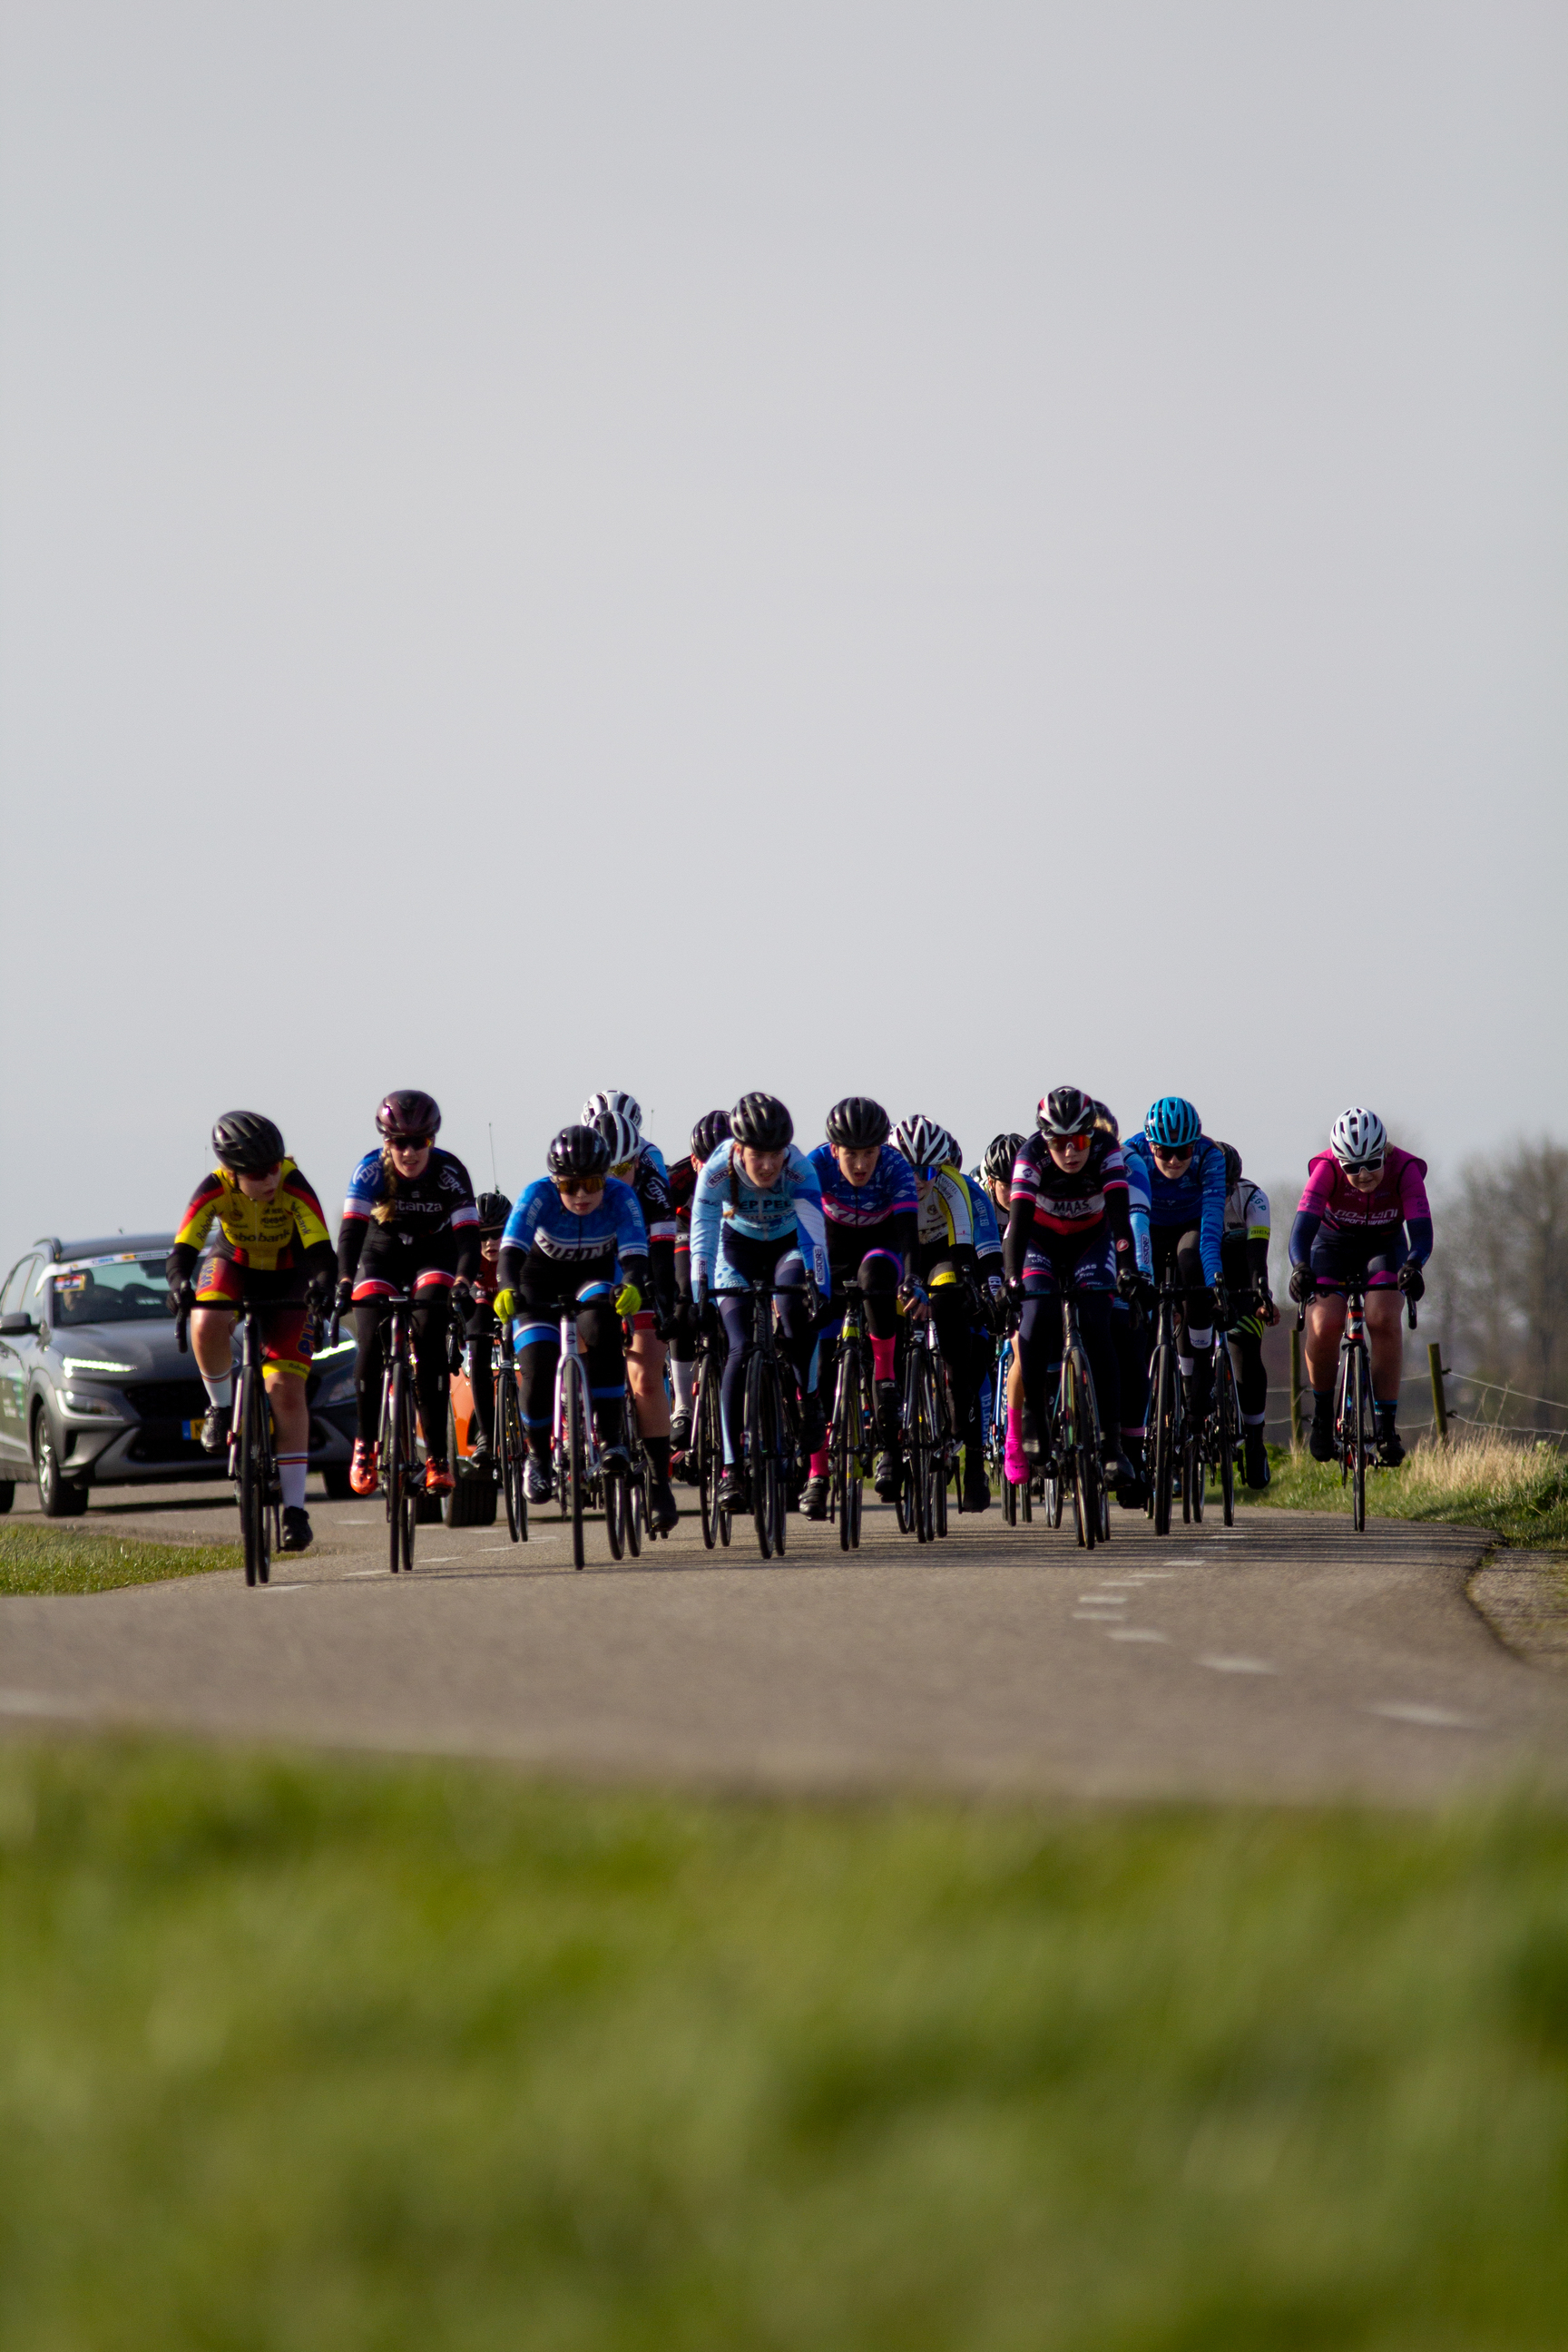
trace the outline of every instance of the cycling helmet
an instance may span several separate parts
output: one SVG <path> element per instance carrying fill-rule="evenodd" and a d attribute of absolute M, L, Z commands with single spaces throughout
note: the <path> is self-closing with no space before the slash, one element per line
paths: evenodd
<path fill-rule="evenodd" d="M 487 1191 L 479 1195 L 477 1204 L 479 1225 L 481 1234 L 489 1234 L 502 1231 L 514 1205 L 507 1196 L 497 1191 Z"/>
<path fill-rule="evenodd" d="M 1037 1105 L 1037 1121 L 1039 1131 L 1047 1137 L 1066 1139 L 1091 1134 L 1096 1125 L 1096 1108 L 1093 1099 L 1077 1087 L 1062 1086 L 1052 1089 Z"/>
<path fill-rule="evenodd" d="M 921 1169 L 944 1164 L 944 1149 L 950 1142 L 945 1130 L 936 1122 L 922 1115 L 913 1115 L 899 1123 L 894 1139 L 900 1150 L 914 1168 Z"/>
<path fill-rule="evenodd" d="M 1151 1107 L 1144 1121 L 1144 1135 L 1150 1143 L 1168 1150 L 1179 1150 L 1195 1145 L 1202 1132 L 1200 1117 L 1191 1102 L 1180 1097 L 1169 1096 L 1157 1099 Z"/>
<path fill-rule="evenodd" d="M 638 1131 L 628 1116 L 619 1111 L 601 1111 L 590 1123 L 604 1139 L 609 1150 L 609 1165 L 613 1168 L 623 1166 L 636 1157 L 639 1145 Z"/>
<path fill-rule="evenodd" d="M 734 1107 L 729 1122 L 733 1141 L 763 1152 L 786 1149 L 794 1135 L 793 1119 L 785 1106 L 779 1099 L 765 1093 L 754 1092 L 743 1095 Z"/>
<path fill-rule="evenodd" d="M 999 1182 L 1010 1180 L 1018 1151 L 1023 1148 L 1024 1137 L 1016 1132 L 1003 1132 L 994 1137 L 987 1146 L 982 1160 L 982 1175 L 989 1181 Z"/>
<path fill-rule="evenodd" d="M 376 1129 L 388 1140 L 433 1139 L 441 1125 L 441 1112 L 432 1097 L 419 1089 L 401 1089 L 389 1094 L 381 1103 L 376 1115 Z"/>
<path fill-rule="evenodd" d="M 1114 1114 L 1105 1103 L 1096 1098 L 1093 1103 L 1096 1125 L 1114 1141 L 1120 1141 L 1120 1129 L 1119 1123 Z"/>
<path fill-rule="evenodd" d="M 690 1150 L 693 1155 L 706 1160 L 721 1145 L 732 1139 L 731 1114 L 726 1109 L 710 1110 L 698 1120 L 691 1132 Z"/>
<path fill-rule="evenodd" d="M 609 1167 L 609 1148 L 600 1131 L 593 1126 L 580 1124 L 566 1127 L 552 1139 L 547 1156 L 547 1168 L 552 1178 L 571 1175 L 579 1177 L 607 1174 Z"/>
<path fill-rule="evenodd" d="M 1242 1172 L 1242 1161 L 1240 1152 L 1232 1145 L 1223 1142 L 1220 1147 L 1224 1156 L 1226 1171 L 1226 1187 L 1227 1197 L 1238 1181 Z"/>
<path fill-rule="evenodd" d="M 939 1164 L 961 1168 L 963 1160 L 962 1148 L 952 1132 L 943 1129 L 943 1147 L 941 1153 Z"/>
<path fill-rule="evenodd" d="M 630 1124 L 636 1139 L 640 1140 L 642 1108 L 637 1098 L 624 1089 L 604 1089 L 591 1096 L 583 1107 L 582 1120 L 584 1125 L 595 1126 L 605 1112 L 615 1112 L 624 1117 Z"/>
<path fill-rule="evenodd" d="M 1386 1153 L 1386 1131 L 1379 1116 L 1364 1108 L 1353 1107 L 1343 1111 L 1334 1122 L 1330 1137 L 1331 1150 L 1341 1166 L 1348 1170 L 1372 1167 L 1382 1162 Z"/>
<path fill-rule="evenodd" d="M 887 1141 L 890 1129 L 890 1118 L 880 1104 L 868 1097 L 855 1096 L 840 1099 L 828 1112 L 826 1123 L 826 1140 L 837 1147 L 866 1150 Z"/>
<path fill-rule="evenodd" d="M 283 1136 L 274 1122 L 259 1113 L 237 1109 L 222 1115 L 216 1123 L 211 1137 L 212 1149 L 220 1164 L 237 1174 L 268 1175 L 284 1156 Z"/>

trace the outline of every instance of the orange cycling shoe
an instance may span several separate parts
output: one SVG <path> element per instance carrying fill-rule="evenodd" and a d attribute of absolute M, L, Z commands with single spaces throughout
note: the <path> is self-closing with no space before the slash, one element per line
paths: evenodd
<path fill-rule="evenodd" d="M 361 1439 L 355 1441 L 350 1472 L 351 1490 L 357 1496 L 370 1496 L 376 1492 L 379 1482 L 379 1447 Z"/>
<path fill-rule="evenodd" d="M 451 1492 L 454 1486 L 454 1476 L 447 1461 L 443 1457 L 431 1457 L 426 1460 L 425 1476 L 425 1491 L 432 1493 Z"/>

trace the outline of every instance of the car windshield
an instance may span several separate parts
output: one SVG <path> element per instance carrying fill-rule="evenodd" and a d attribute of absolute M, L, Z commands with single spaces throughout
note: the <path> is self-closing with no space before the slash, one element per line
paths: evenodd
<path fill-rule="evenodd" d="M 53 1268 L 54 1321 L 62 1328 L 170 1318 L 173 1313 L 163 1258 L 130 1255 L 93 1261 L 79 1261 Z"/>

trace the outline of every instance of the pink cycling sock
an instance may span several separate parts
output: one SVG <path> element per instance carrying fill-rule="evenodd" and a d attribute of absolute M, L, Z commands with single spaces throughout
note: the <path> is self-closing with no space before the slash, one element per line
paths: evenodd
<path fill-rule="evenodd" d="M 1007 1409 L 1007 1423 L 1004 1465 L 1005 1477 L 1015 1485 L 1026 1485 L 1031 1475 L 1031 1466 L 1021 1443 L 1021 1405 L 1009 1402 Z"/>
<path fill-rule="evenodd" d="M 877 1382 L 892 1381 L 895 1378 L 896 1335 L 881 1338 L 872 1335 L 870 1340 L 874 1377 Z"/>
<path fill-rule="evenodd" d="M 830 1450 L 825 1445 L 810 1455 L 809 1469 L 811 1477 L 827 1478 L 830 1467 Z"/>

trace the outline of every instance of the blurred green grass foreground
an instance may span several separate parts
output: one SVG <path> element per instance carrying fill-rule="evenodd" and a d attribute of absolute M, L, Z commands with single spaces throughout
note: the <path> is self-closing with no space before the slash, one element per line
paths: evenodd
<path fill-rule="evenodd" d="M 770 1803 L 561 1790 L 461 1766 L 273 1759 L 157 1743 L 84 1742 L 0 1747 L 0 2343 L 30 2352 L 402 2352 L 880 2347 L 1211 2352 L 1228 2347 L 1561 2347 L 1568 2331 L 1568 1822 L 1525 1803 L 1453 1818 L 1223 1810 L 1060 1813 L 1018 1805 Z"/>

